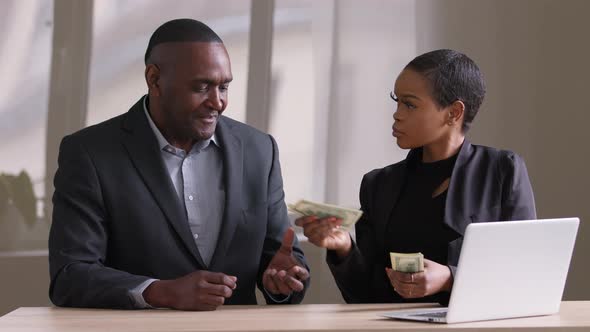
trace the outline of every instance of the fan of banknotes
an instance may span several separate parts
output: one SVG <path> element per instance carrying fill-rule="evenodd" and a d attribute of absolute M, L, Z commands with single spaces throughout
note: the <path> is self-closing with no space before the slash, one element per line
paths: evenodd
<path fill-rule="evenodd" d="M 422 253 L 400 253 L 390 252 L 390 255 L 392 267 L 393 270 L 402 272 L 411 273 L 419 272 L 424 271 L 424 257 Z"/>
<path fill-rule="evenodd" d="M 288 209 L 303 216 L 316 216 L 320 218 L 331 217 L 336 217 L 342 220 L 341 228 L 350 229 L 360 218 L 363 212 L 360 210 L 347 208 L 321 203 L 314 202 L 306 200 L 300 200 L 294 204 L 288 204 Z"/>

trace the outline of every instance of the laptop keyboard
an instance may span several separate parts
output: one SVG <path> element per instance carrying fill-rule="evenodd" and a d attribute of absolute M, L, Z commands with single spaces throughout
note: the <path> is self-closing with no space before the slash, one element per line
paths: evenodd
<path fill-rule="evenodd" d="M 415 314 L 411 316 L 427 317 L 431 317 L 442 318 L 446 317 L 447 313 L 447 311 L 441 311 L 437 312 L 432 312 L 420 314 Z"/>

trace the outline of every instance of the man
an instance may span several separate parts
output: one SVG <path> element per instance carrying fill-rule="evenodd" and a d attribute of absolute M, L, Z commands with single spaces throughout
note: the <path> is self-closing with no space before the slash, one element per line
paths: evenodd
<path fill-rule="evenodd" d="M 227 106 L 228 86 L 232 79 L 229 56 L 220 38 L 203 23 L 188 18 L 163 23 L 152 35 L 145 56 L 145 77 L 149 90 L 127 113 L 63 138 L 61 145 L 55 183 L 53 222 L 49 239 L 50 280 L 50 299 L 58 306 L 119 308 L 165 307 L 186 310 L 213 310 L 223 304 L 256 304 L 255 283 L 262 289 L 267 303 L 299 303 L 303 298 L 309 275 L 304 257 L 288 224 L 277 147 L 273 137 L 221 115 Z"/>

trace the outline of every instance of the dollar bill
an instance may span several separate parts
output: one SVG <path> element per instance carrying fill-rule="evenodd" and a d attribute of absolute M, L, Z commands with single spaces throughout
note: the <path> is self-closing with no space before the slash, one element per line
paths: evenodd
<path fill-rule="evenodd" d="M 419 272 L 424 271 L 424 257 L 422 253 L 406 253 L 408 254 L 390 252 L 390 255 L 392 267 L 393 270 L 402 272 L 411 273 Z"/>
<path fill-rule="evenodd" d="M 342 228 L 349 229 L 359 220 L 363 213 L 361 210 L 346 208 L 328 204 L 314 202 L 306 200 L 300 200 L 294 204 L 288 204 L 288 209 L 303 216 L 316 216 L 319 218 L 336 217 L 342 220 Z"/>

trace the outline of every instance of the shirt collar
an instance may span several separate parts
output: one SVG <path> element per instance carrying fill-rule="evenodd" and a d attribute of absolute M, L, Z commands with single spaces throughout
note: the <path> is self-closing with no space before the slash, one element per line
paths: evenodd
<path fill-rule="evenodd" d="M 160 150 L 168 151 L 171 149 L 178 150 L 177 148 L 170 144 L 167 140 L 162 134 L 153 121 L 147 107 L 147 100 L 148 96 L 146 95 L 143 99 L 143 106 L 145 114 L 149 124 L 157 139 L 159 146 Z M 218 147 L 220 147 L 216 139 L 215 132 L 210 139 L 202 141 L 198 145 L 204 148 L 208 146 L 211 141 Z"/>

